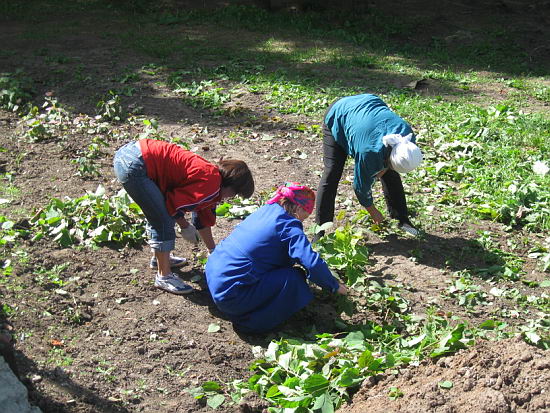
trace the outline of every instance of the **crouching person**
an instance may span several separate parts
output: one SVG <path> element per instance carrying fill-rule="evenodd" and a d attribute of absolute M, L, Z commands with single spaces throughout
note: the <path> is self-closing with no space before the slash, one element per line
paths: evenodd
<path fill-rule="evenodd" d="M 306 281 L 310 281 L 331 292 L 341 294 L 347 294 L 346 287 L 335 279 L 324 260 L 313 250 L 301 223 L 312 213 L 315 202 L 315 193 L 309 188 L 296 183 L 287 183 L 278 189 L 273 198 L 239 224 L 227 238 L 220 242 L 209 258 L 206 265 L 206 276 L 208 287 L 216 305 L 234 324 L 236 330 L 245 333 L 262 333 L 273 329 L 305 306 L 314 298 Z"/>

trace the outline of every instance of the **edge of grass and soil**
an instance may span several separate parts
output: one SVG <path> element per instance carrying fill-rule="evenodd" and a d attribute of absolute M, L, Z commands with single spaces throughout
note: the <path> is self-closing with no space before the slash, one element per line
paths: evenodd
<path fill-rule="evenodd" d="M 536 42 L 525 43 L 523 19 L 533 18 L 533 9 L 521 14 L 506 30 L 496 24 L 511 12 L 493 13 L 495 26 L 472 18 L 472 14 L 494 6 L 488 1 L 475 8 L 461 4 L 451 26 L 427 9 L 422 15 L 388 13 L 381 4 L 356 15 L 319 10 L 274 13 L 244 5 L 211 10 L 168 8 L 142 12 L 114 7 L 111 3 L 89 1 L 61 9 L 57 2 L 43 2 L 40 15 L 14 6 L 3 15 L 11 17 L 1 35 L 9 46 L 0 55 L 7 71 L 0 79 L 2 118 L 2 317 L 15 327 L 16 359 L 33 397 L 47 411 L 66 409 L 77 411 L 138 411 L 160 405 L 165 411 L 183 409 L 271 411 L 331 411 L 350 401 L 363 382 L 359 395 L 399 401 L 402 397 L 410 366 L 443 359 L 480 341 L 518 337 L 533 345 L 548 348 L 548 269 L 550 264 L 548 166 L 550 120 L 546 109 L 549 102 L 548 63 Z M 345 171 L 337 204 L 340 212 L 330 233 L 316 245 L 332 268 L 354 290 L 351 299 L 334 300 L 317 290 L 317 307 L 304 310 L 269 338 L 237 337 L 210 304 L 200 273 L 205 258 L 198 249 L 187 253 L 192 265 L 181 274 L 202 290 L 188 301 L 152 294 L 146 263 L 139 208 L 114 183 L 109 159 L 116 148 L 126 140 L 147 137 L 174 141 L 212 160 L 221 155 L 245 158 L 253 167 L 260 191 L 253 201 L 234 201 L 219 208 L 220 222 L 215 234 L 220 238 L 265 199 L 277 182 L 292 177 L 315 187 L 321 167 L 319 142 L 321 113 L 336 97 L 366 91 L 379 94 L 414 127 L 426 156 L 424 166 L 405 179 L 413 219 L 424 231 L 419 239 L 406 239 L 393 225 L 374 227 L 356 202 L 351 188 L 352 164 Z M 403 374 L 404 380 L 387 393 L 367 394 L 363 386 Z M 245 371 L 254 358 L 250 378 Z"/>

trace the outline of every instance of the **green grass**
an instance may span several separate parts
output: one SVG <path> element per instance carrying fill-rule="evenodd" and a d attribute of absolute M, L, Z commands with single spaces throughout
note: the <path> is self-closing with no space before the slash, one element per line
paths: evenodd
<path fill-rule="evenodd" d="M 93 179 L 98 173 L 96 166 L 109 142 L 129 139 L 115 128 L 131 127 L 139 137 L 166 139 L 156 119 L 126 116 L 125 98 L 141 98 L 141 88 L 163 87 L 162 92 L 200 114 L 206 126 L 211 120 L 230 120 L 240 127 L 230 126 L 219 145 L 234 145 L 252 139 L 269 142 L 274 137 L 258 134 L 251 125 L 269 110 L 269 118 L 288 123 L 292 139 L 319 140 L 323 113 L 331 102 L 342 96 L 366 92 L 379 94 L 395 111 L 412 124 L 426 158 L 422 166 L 404 179 L 414 220 L 426 231 L 453 233 L 457 226 L 477 225 L 480 220 L 501 222 L 509 235 L 507 245 L 498 245 L 498 235 L 488 230 L 472 237 L 461 252 L 449 253 L 442 268 L 448 274 L 441 298 L 465 317 L 477 311 L 495 318 L 471 325 L 437 307 L 422 306 L 417 314 L 411 314 L 407 286 L 374 281 L 370 275 L 369 251 L 363 233 L 373 231 L 380 237 L 395 236 L 396 226 L 374 227 L 354 199 L 346 200 L 336 227 L 317 246 L 337 274 L 355 290 L 355 301 L 338 300 L 336 310 L 368 312 L 380 320 L 355 326 L 338 320 L 339 336 L 316 331 L 300 332 L 300 338 L 280 338 L 261 351 L 261 360 L 253 363 L 253 376 L 234 383 L 228 391 L 213 381 L 191 390 L 194 397 L 205 398 L 210 406 L 229 402 L 225 397 L 230 391 L 238 399 L 245 391 L 255 391 L 279 408 L 313 407 L 329 410 L 343 404 L 367 376 L 396 369 L 427 357 L 437 357 L 451 353 L 482 338 L 501 338 L 519 334 L 532 344 L 548 348 L 548 324 L 540 314 L 548 313 L 547 282 L 530 279 L 527 254 L 539 261 L 541 270 L 549 270 L 550 244 L 544 240 L 550 229 L 550 176 L 540 165 L 550 160 L 550 118 L 544 106 L 550 101 L 546 67 L 532 67 L 505 28 L 475 31 L 463 41 L 451 42 L 444 36 L 418 44 L 407 40 L 409 35 L 429 24 L 421 15 L 398 21 L 395 17 L 373 12 L 369 16 L 271 13 L 250 7 L 235 6 L 215 11 L 160 12 L 145 1 L 106 6 L 103 1 L 86 2 L 90 20 L 82 19 L 81 26 L 106 18 L 105 26 L 99 25 L 102 41 L 112 41 L 110 82 L 91 101 L 98 106 L 100 127 L 90 118 L 73 125 L 74 114 L 52 99 L 32 104 L 33 84 L 23 71 L 0 76 L 0 105 L 21 116 L 21 139 L 33 142 L 57 138 L 61 143 L 79 132 L 97 137 L 72 160 L 79 175 Z M 5 261 L 1 283 L 10 292 L 23 290 L 23 281 L 13 274 L 16 264 L 24 265 L 19 242 L 24 237 L 50 237 L 64 247 L 141 244 L 144 240 L 137 207 L 124 196 L 109 197 L 101 191 L 74 199 L 54 199 L 35 215 L 30 231 L 17 229 L 13 218 L 0 217 L 2 257 Z M 41 22 L 23 34 L 23 40 L 52 39 L 74 31 L 74 25 L 52 25 L 47 22 L 62 5 L 66 16 L 78 15 L 84 5 L 46 1 L 40 14 L 32 1 L 28 13 L 18 4 L 0 6 L 0 12 L 22 22 Z M 66 54 L 36 45 L 26 54 L 48 66 L 56 85 L 100 77 L 81 64 L 73 74 L 68 67 L 76 62 Z M 64 286 L 63 266 L 41 267 L 33 274 L 39 283 Z M 244 217 L 257 206 L 254 200 L 224 204 L 218 214 L 231 218 Z M 427 259 L 422 239 L 407 251 L 414 263 Z M 73 360 L 60 349 L 51 352 L 49 363 L 69 366 Z M 77 325 L 82 322 L 79 307 L 68 307 L 63 315 L 65 322 Z M 9 199 L 18 195 L 7 171 L 0 192 Z M 431 89 L 426 93 L 405 89 L 405 84 L 426 78 Z M 96 370 L 108 382 L 117 382 L 113 367 L 104 362 Z M 117 57 L 136 51 L 143 62 L 117 65 Z M 480 264 L 466 267 L 460 263 L 466 256 L 476 257 Z M 3 306 L 3 315 L 9 316 L 20 310 Z M 256 102 L 254 108 L 246 108 L 246 97 Z M 272 153 L 274 160 L 290 155 Z M 479 90 L 497 91 L 485 96 Z"/>
<path fill-rule="evenodd" d="M 453 191 L 460 190 L 453 198 L 447 200 L 462 206 L 471 205 L 470 212 L 482 217 L 497 220 L 510 225 L 520 224 L 535 231 L 550 229 L 550 208 L 549 175 L 539 176 L 532 170 L 535 161 L 545 161 L 550 153 L 550 120 L 544 114 L 523 114 L 518 103 L 498 104 L 485 108 L 469 103 L 466 98 L 446 103 L 437 98 L 423 97 L 399 90 L 383 96 L 392 107 L 420 131 L 419 140 L 424 147 L 428 158 L 424 168 L 414 173 L 428 187 L 448 182 Z M 197 96 L 204 95 L 202 107 L 213 107 L 212 97 L 201 91 L 202 85 L 214 85 L 218 79 L 230 80 L 237 87 L 244 82 L 249 91 L 260 94 L 270 106 L 283 114 L 297 113 L 310 116 L 315 121 L 331 102 L 340 96 L 361 92 L 357 87 L 343 87 L 335 84 L 331 87 L 323 87 L 314 79 L 304 79 L 296 82 L 284 69 L 273 73 L 266 73 L 253 66 L 243 76 L 243 65 L 229 65 L 207 70 L 196 71 L 191 75 L 205 77 L 201 84 L 193 83 L 191 88 L 186 88 L 187 93 Z M 465 79 L 441 71 L 442 76 L 458 82 L 475 82 L 475 76 Z M 222 104 L 223 100 L 214 93 L 215 103 Z M 510 175 L 510 170 L 517 171 Z"/>

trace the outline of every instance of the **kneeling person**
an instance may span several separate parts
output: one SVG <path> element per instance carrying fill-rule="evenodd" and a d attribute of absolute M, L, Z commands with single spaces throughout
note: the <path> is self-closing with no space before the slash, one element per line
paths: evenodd
<path fill-rule="evenodd" d="M 230 318 L 237 330 L 243 332 L 266 332 L 273 329 L 309 303 L 314 298 L 306 281 L 311 281 L 323 288 L 334 293 L 347 294 L 347 289 L 334 278 L 327 265 L 318 253 L 314 251 L 303 229 L 302 223 L 313 211 L 316 194 L 309 188 L 296 183 L 287 183 L 279 188 L 273 198 L 239 224 L 227 238 L 220 242 L 209 258 L 206 265 L 206 276 L 209 290 L 217 307 Z"/>

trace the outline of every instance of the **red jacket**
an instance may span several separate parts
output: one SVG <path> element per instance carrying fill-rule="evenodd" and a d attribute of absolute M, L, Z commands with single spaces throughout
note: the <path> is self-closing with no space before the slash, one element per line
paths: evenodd
<path fill-rule="evenodd" d="M 197 154 L 184 149 L 177 145 L 163 141 L 148 139 L 143 139 L 139 141 L 142 154 L 147 171 L 147 175 L 156 183 L 165 197 L 167 210 L 171 216 L 175 216 L 178 212 L 185 212 L 196 211 L 202 225 L 211 226 L 215 225 L 216 217 L 212 210 L 221 199 L 220 190 L 222 179 L 218 167 L 208 162 Z"/>

